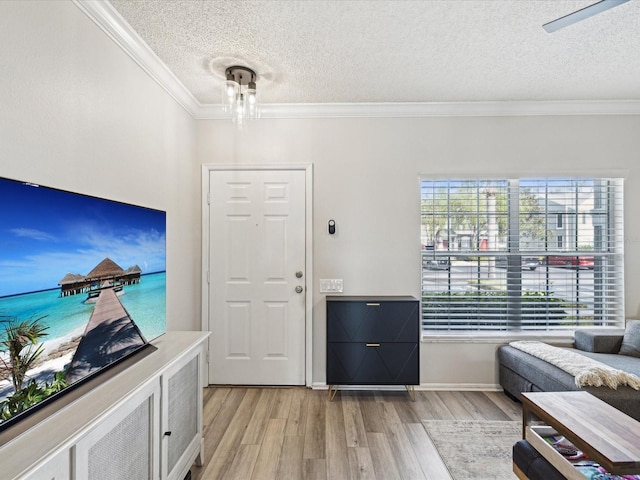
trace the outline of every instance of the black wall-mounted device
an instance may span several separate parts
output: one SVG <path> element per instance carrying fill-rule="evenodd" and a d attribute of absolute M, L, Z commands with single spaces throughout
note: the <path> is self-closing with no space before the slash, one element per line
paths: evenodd
<path fill-rule="evenodd" d="M 328 231 L 331 235 L 335 234 L 336 228 L 336 224 L 335 220 L 332 219 L 328 221 Z"/>

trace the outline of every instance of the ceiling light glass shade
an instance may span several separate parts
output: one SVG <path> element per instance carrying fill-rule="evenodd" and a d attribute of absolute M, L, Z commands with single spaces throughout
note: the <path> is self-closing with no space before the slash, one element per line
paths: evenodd
<path fill-rule="evenodd" d="M 257 104 L 248 104 L 247 107 L 247 118 L 250 120 L 256 120 L 260 118 L 260 110 Z"/>
<path fill-rule="evenodd" d="M 256 86 L 255 82 L 249 82 L 248 87 L 246 91 L 247 98 L 246 99 L 246 113 L 249 119 L 254 120 L 259 118 L 259 112 L 257 95 Z"/>
<path fill-rule="evenodd" d="M 224 86 L 222 103 L 224 111 L 230 115 L 233 122 L 237 124 L 240 128 L 245 124 L 248 119 L 255 119 L 259 118 L 259 113 L 256 83 L 257 76 L 255 72 L 247 67 L 237 66 L 233 66 L 226 69 L 226 80 Z"/>
<path fill-rule="evenodd" d="M 237 100 L 238 93 L 240 92 L 240 84 L 236 82 L 232 76 L 230 80 L 228 75 L 227 80 L 224 88 L 222 101 L 223 107 L 226 112 L 230 112 L 233 108 Z"/>
<path fill-rule="evenodd" d="M 246 117 L 247 117 L 245 109 L 246 109 L 244 94 L 241 93 L 238 98 L 233 109 L 232 117 L 232 121 L 240 128 L 244 127 Z"/>

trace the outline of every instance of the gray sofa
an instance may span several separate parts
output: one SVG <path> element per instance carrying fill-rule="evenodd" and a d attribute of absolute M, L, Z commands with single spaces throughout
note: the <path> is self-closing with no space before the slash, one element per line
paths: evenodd
<path fill-rule="evenodd" d="M 570 391 L 581 390 L 575 385 L 574 376 L 536 357 L 507 345 L 498 348 L 499 374 L 499 382 L 506 393 L 519 401 L 521 392 L 538 391 Z M 573 350 L 615 368 L 640 376 L 640 350 L 637 343 L 640 331 L 640 321 L 635 320 L 627 323 L 627 329 L 599 329 L 595 328 L 576 330 L 574 340 Z M 615 390 L 607 387 L 588 387 L 582 388 L 637 420 L 640 420 L 640 391 L 627 386 L 622 386 Z"/>

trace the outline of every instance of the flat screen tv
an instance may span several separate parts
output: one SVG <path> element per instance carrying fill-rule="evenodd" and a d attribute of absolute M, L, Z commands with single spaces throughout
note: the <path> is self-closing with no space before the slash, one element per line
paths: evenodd
<path fill-rule="evenodd" d="M 0 178 L 0 432 L 17 424 L 50 403 L 56 401 L 90 379 L 92 383 L 108 369 L 149 349 L 151 341 L 166 331 L 166 214 L 162 211 L 4 178 Z"/>

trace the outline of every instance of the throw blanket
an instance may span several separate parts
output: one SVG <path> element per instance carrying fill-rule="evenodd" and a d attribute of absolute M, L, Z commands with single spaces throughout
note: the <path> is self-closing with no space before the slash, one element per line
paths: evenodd
<path fill-rule="evenodd" d="M 575 384 L 580 388 L 584 386 L 606 386 L 615 390 L 620 385 L 626 385 L 636 390 L 640 390 L 640 378 L 633 374 L 616 369 L 588 357 L 572 351 L 552 346 L 536 341 L 515 341 L 510 343 L 511 346 L 543 360 L 567 372 L 575 377 Z"/>

